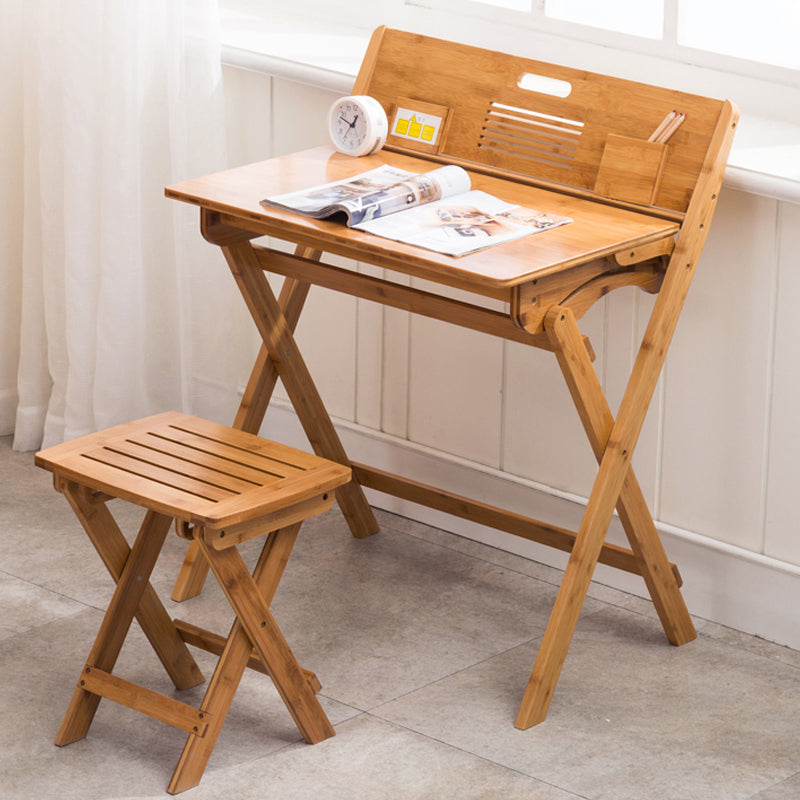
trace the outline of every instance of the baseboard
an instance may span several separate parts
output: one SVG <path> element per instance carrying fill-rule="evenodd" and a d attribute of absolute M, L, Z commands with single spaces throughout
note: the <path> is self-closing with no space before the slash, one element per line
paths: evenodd
<path fill-rule="evenodd" d="M 673 526 L 656 523 L 669 558 L 680 568 L 684 583 L 682 591 L 691 614 L 799 650 L 800 648 L 800 567 L 756 554 Z M 338 433 L 351 459 L 388 470 L 470 497 L 575 530 L 584 512 L 585 499 L 444 453 L 347 422 L 335 421 Z M 559 569 L 565 567 L 567 555 L 559 551 L 412 503 L 367 490 L 371 505 Z M 303 449 L 309 445 L 292 410 L 287 404 L 273 401 L 262 431 L 264 435 Z M 648 594 L 641 578 L 600 564 L 593 578 L 598 582 L 644 597 Z M 609 531 L 608 541 L 625 545 L 625 536 L 616 516 Z"/>

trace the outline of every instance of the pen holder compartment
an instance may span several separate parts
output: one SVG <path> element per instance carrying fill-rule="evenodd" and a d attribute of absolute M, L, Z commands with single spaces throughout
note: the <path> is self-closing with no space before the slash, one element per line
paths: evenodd
<path fill-rule="evenodd" d="M 614 199 L 645 205 L 653 205 L 660 186 L 669 147 L 665 144 L 608 133 L 594 188 L 595 193 Z"/>

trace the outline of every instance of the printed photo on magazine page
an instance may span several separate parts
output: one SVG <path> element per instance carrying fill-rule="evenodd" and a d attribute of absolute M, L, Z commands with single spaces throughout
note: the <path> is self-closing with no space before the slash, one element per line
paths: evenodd
<path fill-rule="evenodd" d="M 422 174 L 409 172 L 385 165 L 345 180 L 326 184 L 295 192 L 269 197 L 261 201 L 262 205 L 285 209 L 314 218 L 341 218 L 349 226 L 384 237 L 454 256 L 460 256 L 507 241 L 571 222 L 569 218 L 512 205 L 481 191 L 472 191 L 468 173 L 460 167 L 449 165 Z"/>

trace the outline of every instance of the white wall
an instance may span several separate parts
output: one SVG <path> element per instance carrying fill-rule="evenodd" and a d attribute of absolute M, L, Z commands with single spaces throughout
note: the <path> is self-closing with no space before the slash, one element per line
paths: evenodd
<path fill-rule="evenodd" d="M 800 207 L 728 188 L 723 190 L 704 254 L 637 449 L 634 465 L 671 557 L 678 562 L 686 581 L 684 592 L 691 612 L 800 649 L 800 512 L 796 500 L 800 468 L 800 362 L 795 344 L 800 334 Z M 552 354 L 314 288 L 297 335 L 310 369 L 354 459 L 388 466 L 461 492 L 565 525 L 577 526 L 595 473 L 595 463 Z M 324 114 L 335 93 L 232 68 L 225 68 L 231 165 L 253 161 L 326 142 Z M 598 303 L 580 323 L 598 353 L 596 367 L 612 405 L 619 402 L 653 298 L 628 288 Z M 377 494 L 376 504 L 551 564 L 564 565 L 564 555 Z M 304 443 L 285 403 L 269 411 L 265 433 Z M 597 579 L 642 593 L 641 579 L 599 568 Z M 611 537 L 621 539 L 615 522 Z"/>

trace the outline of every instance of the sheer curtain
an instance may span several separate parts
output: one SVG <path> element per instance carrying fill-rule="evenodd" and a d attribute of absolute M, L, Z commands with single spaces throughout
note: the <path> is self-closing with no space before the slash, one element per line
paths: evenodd
<path fill-rule="evenodd" d="M 164 198 L 165 184 L 225 168 L 224 108 L 216 0 L 15 0 L 0 0 L 7 26 L 3 35 L 3 141 L 10 143 L 0 162 L 8 176 L 0 188 L 3 215 L 0 381 L 0 434 L 13 432 L 15 449 L 33 449 L 156 411 L 174 408 L 228 421 L 234 416 L 236 379 L 233 320 L 237 299 L 234 284 L 218 252 L 200 238 L 197 210 Z"/>

